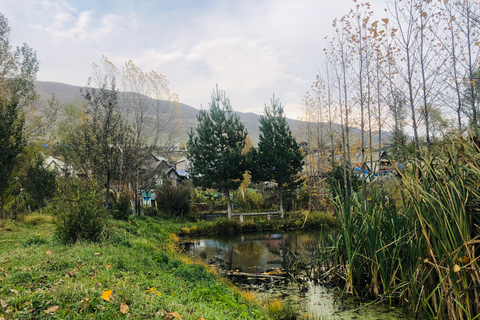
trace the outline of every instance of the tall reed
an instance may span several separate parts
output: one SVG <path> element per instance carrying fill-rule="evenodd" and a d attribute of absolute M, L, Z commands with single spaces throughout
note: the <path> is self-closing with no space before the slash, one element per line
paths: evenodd
<path fill-rule="evenodd" d="M 480 274 L 478 268 L 478 253 L 479 239 L 478 212 L 480 208 L 480 150 L 476 138 L 467 139 L 457 137 L 447 141 L 437 151 L 435 156 L 430 153 L 412 161 L 398 181 L 398 187 L 404 195 L 402 204 L 399 208 L 390 196 L 380 189 L 373 192 L 369 200 L 361 198 L 361 192 L 353 194 L 349 200 L 338 197 L 333 200 L 341 228 L 330 239 L 326 247 L 320 249 L 323 256 L 321 262 L 324 277 L 343 279 L 345 292 L 354 293 L 361 291 L 377 298 L 404 303 L 415 312 L 422 310 L 437 319 L 480 319 Z"/>

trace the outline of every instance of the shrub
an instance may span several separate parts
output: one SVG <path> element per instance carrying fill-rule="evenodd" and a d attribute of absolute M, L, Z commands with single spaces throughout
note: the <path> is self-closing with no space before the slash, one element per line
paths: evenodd
<path fill-rule="evenodd" d="M 142 208 L 143 214 L 146 216 L 156 216 L 158 213 L 157 209 L 155 207 L 151 206 L 145 206 L 143 207 Z"/>
<path fill-rule="evenodd" d="M 132 213 L 132 209 L 129 195 L 122 194 L 114 203 L 113 205 L 113 209 L 112 214 L 113 218 L 120 220 L 128 220 L 128 218 Z"/>
<path fill-rule="evenodd" d="M 157 204 L 159 209 L 163 212 L 169 215 L 176 216 L 184 216 L 190 214 L 192 207 L 192 191 L 190 185 L 182 185 L 175 187 L 170 184 L 163 184 L 157 191 Z"/>
<path fill-rule="evenodd" d="M 102 198 L 95 184 L 86 182 L 79 179 L 67 178 L 60 181 L 56 196 L 51 207 L 52 213 L 55 217 L 57 228 L 56 235 L 63 243 L 71 243 L 80 240 L 99 241 L 106 227 L 108 215 L 102 204 Z"/>

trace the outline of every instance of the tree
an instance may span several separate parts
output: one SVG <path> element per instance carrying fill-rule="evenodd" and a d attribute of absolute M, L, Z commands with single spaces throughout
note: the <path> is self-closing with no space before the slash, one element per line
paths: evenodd
<path fill-rule="evenodd" d="M 270 107 L 265 106 L 265 115 L 260 117 L 260 133 L 258 147 L 258 151 L 254 157 L 255 163 L 252 169 L 252 179 L 256 181 L 273 181 L 277 184 L 279 199 L 280 214 L 283 219 L 283 193 L 296 187 L 302 182 L 297 175 L 303 169 L 303 155 L 300 147 L 293 136 L 285 117 L 283 108 L 277 99 L 273 96 Z"/>
<path fill-rule="evenodd" d="M 26 192 L 29 202 L 34 210 L 43 207 L 47 204 L 46 200 L 50 199 L 54 196 L 56 189 L 56 172 L 49 170 L 44 167 L 44 159 L 41 153 L 35 152 L 27 168 L 27 173 L 23 182 L 23 186 Z"/>
<path fill-rule="evenodd" d="M 98 182 L 102 182 L 105 188 L 105 205 L 109 203 L 110 186 L 115 174 L 120 170 L 121 150 L 118 145 L 124 141 L 124 137 L 125 132 L 118 106 L 118 94 L 115 84 L 115 79 L 105 79 L 105 81 L 99 89 L 91 88 L 87 87 L 82 93 L 86 102 L 86 107 L 82 123 L 76 130 L 72 130 L 67 138 L 67 143 L 70 147 L 71 151 L 70 156 L 73 163 L 92 178 L 94 177 Z"/>
<path fill-rule="evenodd" d="M 35 52 L 25 44 L 13 50 L 10 44 L 10 29 L 8 25 L 8 20 L 0 13 L 0 149 L 0 214 L 5 222 L 6 216 L 4 209 L 4 205 L 11 183 L 14 178 L 14 171 L 19 162 L 21 154 L 25 145 L 25 118 L 24 107 L 36 99 L 36 95 L 34 86 L 34 82 L 38 68 L 38 63 Z"/>
<path fill-rule="evenodd" d="M 0 157 L 0 212 L 4 223 L 6 219 L 6 214 L 3 209 L 8 190 L 14 176 L 14 170 L 19 161 L 19 157 L 23 150 L 25 143 L 23 132 L 25 122 L 17 103 L 8 101 L 4 99 L 0 99 L 0 144 L 1 148 Z"/>
<path fill-rule="evenodd" d="M 180 140 L 178 147 L 179 150 L 184 151 L 186 150 L 186 145 L 181 141 Z"/>
<path fill-rule="evenodd" d="M 16 103 L 18 108 L 22 108 L 37 99 L 34 83 L 39 66 L 39 62 L 36 58 L 36 54 L 27 44 L 23 44 L 22 47 L 12 48 L 10 42 L 10 28 L 8 25 L 8 20 L 0 12 L 0 96 Z"/>
<path fill-rule="evenodd" d="M 118 102 L 118 108 L 122 117 L 124 137 L 118 144 L 117 149 L 121 152 L 120 163 L 121 167 L 118 172 L 117 180 L 121 182 L 116 184 L 118 192 L 133 191 L 136 207 L 134 212 L 139 213 L 140 208 L 137 196 L 140 190 L 149 190 L 155 185 L 155 173 L 151 171 L 157 168 L 147 166 L 148 161 L 154 152 L 158 152 L 158 147 L 167 145 L 171 143 L 171 139 L 176 133 L 181 125 L 178 119 L 178 96 L 169 89 L 169 83 L 165 76 L 153 70 L 147 72 L 143 71 L 131 61 L 126 62 L 122 68 L 118 68 L 104 56 L 99 65 L 94 65 L 92 81 L 97 87 L 101 86 L 105 78 L 116 79 L 115 85 L 119 92 L 117 96 Z"/>
<path fill-rule="evenodd" d="M 391 139 L 394 151 L 396 156 L 396 160 L 401 163 L 405 160 L 404 155 L 406 146 L 407 136 L 404 131 L 406 120 L 407 114 L 406 105 L 406 101 L 402 93 L 398 91 L 393 91 L 389 105 L 390 114 L 393 118 L 392 133 Z"/>
<path fill-rule="evenodd" d="M 227 201 L 228 218 L 230 219 L 232 215 L 232 211 L 230 199 L 230 191 L 236 189 L 240 186 L 243 175 L 247 168 L 246 155 L 242 154 L 242 149 L 244 148 L 247 132 L 240 120 L 238 116 L 234 113 L 229 100 L 225 95 L 224 90 L 218 90 L 218 84 L 215 91 L 213 91 L 210 104 L 210 114 L 205 110 L 201 110 L 197 116 L 198 124 L 195 135 L 192 129 L 187 143 L 188 157 L 191 161 L 193 165 L 191 172 L 192 179 L 195 185 L 207 188 L 214 188 L 224 193 Z"/>

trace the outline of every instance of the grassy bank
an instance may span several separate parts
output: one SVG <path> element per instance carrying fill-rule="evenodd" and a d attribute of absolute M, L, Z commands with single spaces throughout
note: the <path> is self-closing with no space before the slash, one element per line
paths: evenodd
<path fill-rule="evenodd" d="M 277 216 L 272 216 L 270 221 L 265 216 L 245 217 L 244 223 L 240 222 L 238 217 L 235 217 L 230 220 L 223 218 L 218 218 L 212 221 L 201 220 L 196 222 L 183 222 L 174 226 L 178 227 L 180 224 L 181 228 L 177 231 L 182 235 L 194 235 L 217 234 L 230 234 L 246 232 L 263 232 L 283 230 L 312 229 L 318 229 L 325 226 L 333 227 L 337 225 L 337 220 L 333 213 L 300 211 L 286 213 L 284 219 L 281 219 Z M 172 232 L 177 232 L 176 228 L 171 228 Z"/>
<path fill-rule="evenodd" d="M 101 319 L 124 318 L 147 319 L 155 318 L 172 319 L 195 319 L 267 319 L 267 312 L 249 301 L 202 264 L 194 263 L 175 251 L 176 236 L 170 233 L 181 226 L 170 221 L 150 218 L 136 218 L 128 222 L 113 221 L 102 243 L 78 243 L 71 245 L 63 245 L 54 238 L 54 227 L 49 216 L 27 216 L 24 222 L 8 222 L 5 230 L 0 230 L 0 317 L 8 319 L 52 318 L 65 319 Z"/>

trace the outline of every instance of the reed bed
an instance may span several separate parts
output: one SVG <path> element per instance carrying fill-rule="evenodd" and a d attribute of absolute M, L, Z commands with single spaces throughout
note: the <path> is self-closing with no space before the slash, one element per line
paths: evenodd
<path fill-rule="evenodd" d="M 341 226 L 321 249 L 320 270 L 319 276 L 330 281 L 335 280 L 343 283 L 345 292 L 356 294 L 367 294 L 379 299 L 403 304 L 416 313 L 424 312 L 434 319 L 480 319 L 480 276 L 478 265 L 479 233 L 478 216 L 480 208 L 480 157 L 479 140 L 473 136 L 468 139 L 458 137 L 448 140 L 435 152 L 429 152 L 411 161 L 406 171 L 401 174 L 396 185 L 403 201 L 396 201 L 382 189 L 371 192 L 369 199 L 362 199 L 361 192 L 352 195 L 350 199 L 337 198 L 333 199 L 337 216 Z"/>

